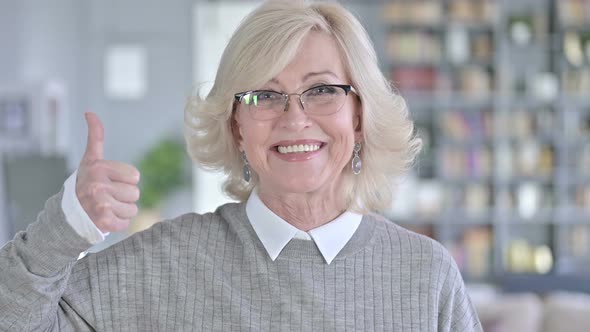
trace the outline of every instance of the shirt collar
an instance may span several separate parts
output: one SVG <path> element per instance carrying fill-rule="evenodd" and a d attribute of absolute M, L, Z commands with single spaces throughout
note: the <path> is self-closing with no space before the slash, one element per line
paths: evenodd
<path fill-rule="evenodd" d="M 270 210 L 260 199 L 255 188 L 251 194 L 246 204 L 246 214 L 253 228 L 273 262 L 290 240 L 298 236 L 302 231 L 293 226 Z M 350 239 L 360 224 L 363 215 L 347 211 L 328 223 L 309 231 L 308 233 L 315 243 L 327 264 L 330 264 Z"/>

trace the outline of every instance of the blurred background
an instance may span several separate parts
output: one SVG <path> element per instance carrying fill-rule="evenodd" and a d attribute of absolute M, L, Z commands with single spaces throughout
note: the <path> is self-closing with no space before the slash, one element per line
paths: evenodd
<path fill-rule="evenodd" d="M 341 2 L 362 20 L 374 43 L 384 73 L 407 100 L 425 146 L 415 171 L 401 181 L 400 192 L 387 216 L 406 227 L 435 238 L 451 250 L 489 331 L 533 331 L 561 326 L 563 330 L 574 331 L 577 325 L 588 326 L 590 279 L 590 0 L 409 0 L 349 1 Z M 45 200 L 60 189 L 65 179 L 75 170 L 87 144 L 84 111 L 96 112 L 105 124 L 105 158 L 136 164 L 142 173 L 141 213 L 127 232 L 110 235 L 107 241 L 91 250 L 99 250 L 162 219 L 189 211 L 206 212 L 229 200 L 220 191 L 220 175 L 194 168 L 185 153 L 182 135 L 184 103 L 195 87 L 200 86 L 205 93 L 213 80 L 221 52 L 237 24 L 261 1 L 149 0 L 85 0 L 20 1 L 0 0 L 0 246 L 35 219 Z"/>

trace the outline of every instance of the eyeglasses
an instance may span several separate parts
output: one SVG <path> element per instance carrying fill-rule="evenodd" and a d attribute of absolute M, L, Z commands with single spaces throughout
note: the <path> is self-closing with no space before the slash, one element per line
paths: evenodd
<path fill-rule="evenodd" d="M 254 119 L 259 120 L 270 120 L 281 116 L 288 108 L 290 96 L 294 95 L 299 97 L 299 101 L 302 108 L 307 114 L 314 115 L 329 115 L 338 112 L 344 104 L 346 98 L 351 91 L 358 95 L 355 90 L 351 85 L 320 85 L 309 88 L 300 94 L 293 93 L 289 94 L 281 93 L 270 90 L 258 90 L 243 92 L 235 94 L 235 99 L 236 103 L 243 105 Z"/>

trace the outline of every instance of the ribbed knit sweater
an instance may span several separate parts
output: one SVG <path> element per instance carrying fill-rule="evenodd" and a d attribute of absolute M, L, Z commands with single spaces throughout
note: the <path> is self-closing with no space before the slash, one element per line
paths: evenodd
<path fill-rule="evenodd" d="M 49 199 L 37 220 L 0 250 L 0 331 L 213 331 L 247 330 L 262 331 L 481 331 L 480 324 L 455 263 L 444 248 L 433 240 L 411 232 L 377 215 L 366 215 L 352 238 L 328 266 L 313 241 L 293 239 L 273 263 L 247 220 L 244 204 L 232 203 L 221 206 L 216 212 L 202 215 L 186 214 L 173 220 L 164 221 L 100 252 L 76 261 L 78 254 L 91 246 L 69 226 L 60 207 L 61 193 Z"/>

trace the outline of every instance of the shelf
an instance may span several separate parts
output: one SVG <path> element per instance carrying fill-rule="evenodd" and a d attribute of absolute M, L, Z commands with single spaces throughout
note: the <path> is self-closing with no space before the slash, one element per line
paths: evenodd
<path fill-rule="evenodd" d="M 415 31 L 413 30 L 432 32 L 443 32 L 447 27 L 443 24 L 438 22 L 429 23 L 407 22 L 385 22 L 384 24 L 392 31 L 396 32 L 403 31 Z"/>
<path fill-rule="evenodd" d="M 484 105 L 489 106 L 494 103 L 498 95 L 491 93 L 481 96 L 473 95 L 468 93 L 464 93 L 457 91 L 450 92 L 446 91 L 433 90 L 429 91 L 407 92 L 402 94 L 407 100 L 424 99 L 428 99 L 440 106 L 455 105 Z M 439 104 L 443 102 L 443 105 Z"/>
<path fill-rule="evenodd" d="M 512 225 L 515 226 L 546 226 L 555 225 L 559 223 L 555 222 L 551 215 L 540 214 L 539 216 L 527 217 L 528 218 L 518 217 L 512 216 L 501 222 L 509 227 Z M 497 218 L 500 219 L 502 218 Z"/>
<path fill-rule="evenodd" d="M 465 94 L 455 93 L 453 94 L 442 95 L 440 99 L 440 103 L 441 107 L 446 108 L 459 109 L 464 110 L 471 109 L 469 110 L 476 109 L 480 110 L 491 107 L 494 101 L 492 97 L 488 95 L 484 96 L 476 96 Z"/>
<path fill-rule="evenodd" d="M 457 70 L 462 69 L 466 67 L 482 67 L 486 69 L 487 70 L 491 70 L 495 64 L 494 64 L 492 60 L 478 59 L 469 59 L 469 60 L 458 62 L 454 62 L 442 63 L 445 65 L 449 67 L 453 70 Z"/>
<path fill-rule="evenodd" d="M 589 60 L 585 59 L 585 61 L 587 61 L 580 65 L 573 64 L 570 62 L 564 59 L 563 63 L 565 67 L 569 70 L 590 70 L 590 63 L 586 62 Z"/>
<path fill-rule="evenodd" d="M 549 208 L 546 208 L 536 213 L 533 215 L 524 217 L 520 215 L 512 213 L 502 213 L 497 215 L 496 220 L 504 225 L 536 225 L 540 226 L 547 225 L 551 225 L 555 224 L 555 221 L 553 209 Z"/>
<path fill-rule="evenodd" d="M 582 186 L 586 186 L 590 185 L 590 174 L 579 174 L 573 173 L 571 177 L 568 177 L 566 181 L 565 181 L 567 186 L 570 187 Z"/>
<path fill-rule="evenodd" d="M 422 217 L 418 216 L 414 217 L 406 217 L 408 216 L 401 217 L 394 214 L 387 214 L 386 212 L 386 217 L 393 221 L 397 224 L 407 226 L 405 225 L 412 226 L 431 226 L 437 224 L 437 218 L 433 217 Z"/>
<path fill-rule="evenodd" d="M 520 184 L 525 183 L 536 183 L 541 184 L 548 185 L 552 184 L 554 176 L 530 175 L 519 175 L 515 176 L 513 175 L 511 176 L 495 176 L 495 183 L 499 186 L 511 186 Z"/>
<path fill-rule="evenodd" d="M 447 31 L 448 25 L 442 22 L 423 23 L 413 22 L 385 22 L 384 24 L 392 31 L 398 32 L 399 31 L 408 31 L 419 30 L 433 32 L 443 33 Z M 494 25 L 490 23 L 474 21 L 453 21 L 453 26 L 461 29 L 465 29 L 471 32 L 483 32 L 490 33 L 495 29 Z"/>
<path fill-rule="evenodd" d="M 560 29 L 563 31 L 569 31 L 586 32 L 590 33 L 590 24 L 588 23 L 579 23 L 577 24 L 569 23 L 567 24 L 560 24 Z"/>
<path fill-rule="evenodd" d="M 456 148 L 462 148 L 466 149 L 478 147 L 483 146 L 490 146 L 494 143 L 492 138 L 475 137 L 468 137 L 464 139 L 458 139 L 452 138 L 445 134 L 443 136 L 437 140 L 439 146 L 442 146 Z"/>
<path fill-rule="evenodd" d="M 542 275 L 536 274 L 504 274 L 497 278 L 500 287 L 503 291 L 508 292 L 522 293 L 525 292 L 533 292 L 539 294 L 544 294 L 556 291 L 557 290 L 590 293 L 590 284 L 587 276 L 564 276 L 553 274 Z"/>
<path fill-rule="evenodd" d="M 486 11 L 472 9 L 482 4 L 468 0 L 436 2 L 441 16 L 427 15 L 431 23 L 384 23 L 386 51 L 401 52 L 407 61 L 399 61 L 399 54 L 388 52 L 384 57 L 389 76 L 405 79 L 399 87 L 409 106 L 410 113 L 427 137 L 428 151 L 420 158 L 428 158 L 425 182 L 436 183 L 436 190 L 427 191 L 416 203 L 417 207 L 425 200 L 428 207 L 435 207 L 441 212 L 420 218 L 405 217 L 407 223 L 412 221 L 436 239 L 458 251 L 454 257 L 460 260 L 478 250 L 462 242 L 471 229 L 489 229 L 489 236 L 479 235 L 491 241 L 489 254 L 492 258 L 483 275 L 471 274 L 467 265 L 460 267 L 466 279 L 497 282 L 496 276 L 509 278 L 506 252 L 514 240 L 524 239 L 534 247 L 548 246 L 554 256 L 553 269 L 556 273 L 568 273 L 564 267 L 568 264 L 575 266 L 581 262 L 564 263 L 566 258 L 560 256 L 567 243 L 560 235 L 568 229 L 588 225 L 588 245 L 590 249 L 590 210 L 590 177 L 590 162 L 585 170 L 590 154 L 590 63 L 582 44 L 576 51 L 582 66 L 572 66 L 566 62 L 564 40 L 567 31 L 580 32 L 576 38 L 581 38 L 582 32 L 590 32 L 590 9 L 585 24 L 560 24 L 556 9 L 568 0 L 547 0 L 534 5 L 518 0 L 484 2 L 494 8 Z M 517 17 L 531 17 L 532 32 L 526 45 L 517 45 L 508 24 Z M 420 14 L 420 3 L 407 0 L 401 7 Z M 391 35 L 406 38 L 390 47 Z M 468 18 L 486 12 L 490 20 Z M 573 10 L 571 17 L 579 17 L 579 11 Z M 550 276 L 532 276 L 552 280 Z M 546 82 L 536 77 L 550 77 Z"/>
<path fill-rule="evenodd" d="M 491 209 L 488 211 L 476 212 L 470 213 L 461 209 L 457 209 L 440 213 L 435 216 L 428 217 L 420 216 L 399 216 L 393 213 L 387 213 L 384 215 L 399 224 L 406 225 L 423 226 L 432 225 L 480 226 L 507 225 L 526 226 L 573 225 L 586 225 L 590 226 L 590 211 L 584 211 L 578 210 L 565 212 L 555 207 L 555 209 L 546 209 L 529 217 L 523 217 L 513 213 L 495 212 Z"/>
<path fill-rule="evenodd" d="M 446 185 L 466 185 L 475 184 L 488 185 L 492 183 L 493 176 L 462 176 L 458 177 L 446 176 L 441 176 L 440 182 Z"/>
<path fill-rule="evenodd" d="M 586 95 L 588 94 L 570 94 L 564 93 L 562 97 L 561 98 L 561 104 L 564 105 L 573 106 L 577 108 L 589 110 L 590 110 L 590 98 Z"/>
<path fill-rule="evenodd" d="M 490 22 L 472 21 L 457 20 L 453 20 L 452 23 L 455 26 L 466 29 L 472 31 L 478 31 L 491 33 L 496 29 L 494 25 Z"/>
<path fill-rule="evenodd" d="M 556 219 L 559 224 L 564 225 L 575 225 L 586 224 L 590 225 L 590 209 L 585 211 L 578 209 L 567 208 L 563 208 L 556 212 Z"/>
<path fill-rule="evenodd" d="M 418 216 L 414 217 L 402 216 L 398 216 L 392 213 L 386 213 L 385 216 L 397 224 L 404 225 L 408 225 L 413 227 L 436 226 L 452 225 L 469 227 L 472 226 L 492 226 L 495 222 L 491 216 L 491 213 L 485 213 L 481 214 L 477 213 L 472 214 L 468 212 L 459 210 L 456 210 L 452 212 L 444 212 L 435 216 L 429 217 Z"/>
<path fill-rule="evenodd" d="M 553 107 L 555 101 L 548 101 L 540 100 L 536 98 L 527 96 L 516 96 L 512 95 L 507 97 L 509 99 L 509 103 L 513 109 L 526 110 L 524 111 L 534 112 L 538 109 L 549 107 Z"/>
<path fill-rule="evenodd" d="M 395 70 L 396 68 L 403 67 L 413 67 L 411 68 L 418 67 L 418 68 L 425 67 L 429 68 L 433 67 L 437 67 L 440 66 L 440 61 L 432 60 L 395 60 L 397 61 L 393 61 L 389 62 L 389 67 L 390 65 L 391 70 Z"/>
<path fill-rule="evenodd" d="M 476 213 L 472 214 L 464 211 L 455 211 L 451 213 L 443 213 L 440 217 L 440 222 L 437 224 L 444 225 L 467 226 L 492 226 L 494 223 L 493 219 L 490 214 L 482 213 Z"/>
<path fill-rule="evenodd" d="M 579 137 L 579 136 L 575 138 L 570 138 L 564 139 L 564 143 L 565 143 L 568 149 L 572 149 L 575 151 L 571 151 L 575 153 L 580 152 L 582 152 L 578 150 L 585 148 L 586 147 L 590 147 L 590 137 Z"/>
<path fill-rule="evenodd" d="M 558 265 L 558 269 L 561 275 L 572 275 L 580 277 L 584 277 L 590 274 L 590 261 L 588 257 L 574 257 L 566 256 L 561 259 Z"/>
<path fill-rule="evenodd" d="M 524 143 L 533 141 L 542 145 L 554 145 L 557 140 L 558 140 L 555 136 L 546 134 L 537 134 L 532 136 L 518 137 L 495 137 L 495 144 L 506 144 L 512 146 Z"/>

